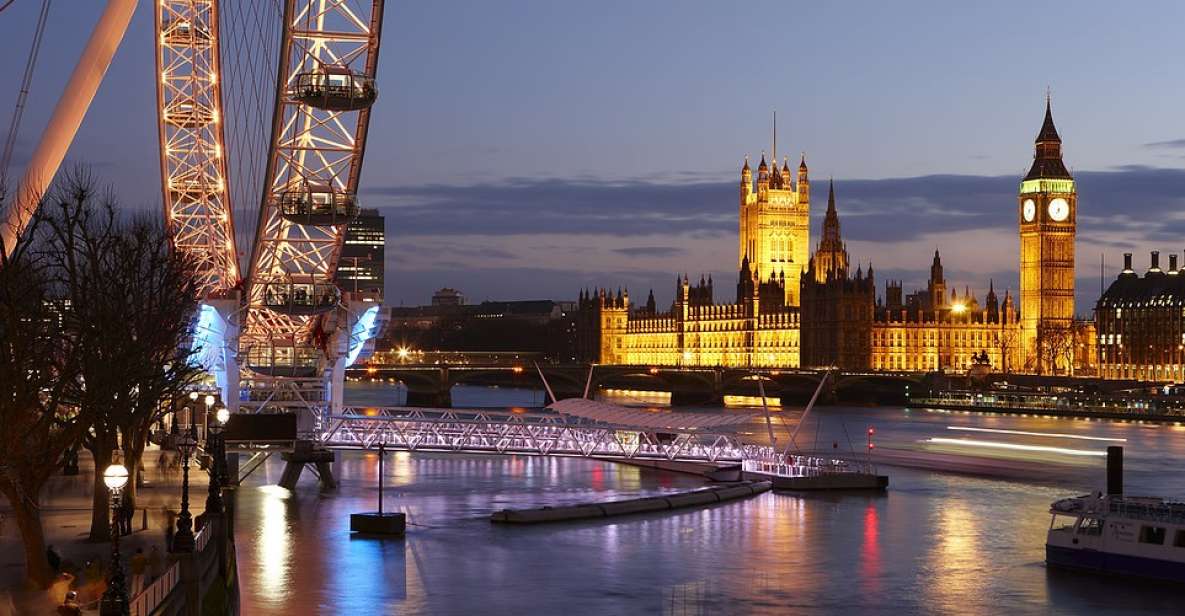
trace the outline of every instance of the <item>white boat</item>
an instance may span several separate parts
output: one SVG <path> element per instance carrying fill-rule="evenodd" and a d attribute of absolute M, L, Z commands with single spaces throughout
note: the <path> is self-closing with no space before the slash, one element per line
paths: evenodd
<path fill-rule="evenodd" d="M 1161 498 L 1126 496 L 1122 494 L 1122 448 L 1114 447 L 1108 450 L 1108 492 L 1063 499 L 1052 503 L 1050 510 L 1052 517 L 1046 544 L 1046 565 L 1109 574 L 1185 583 L 1185 503 L 1168 502 Z"/>

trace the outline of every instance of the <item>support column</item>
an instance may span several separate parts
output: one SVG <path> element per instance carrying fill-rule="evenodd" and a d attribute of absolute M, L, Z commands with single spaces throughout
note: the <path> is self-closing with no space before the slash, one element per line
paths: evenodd
<path fill-rule="evenodd" d="M 27 165 L 21 183 L 17 186 L 14 200 L 0 221 L 0 250 L 8 252 L 29 222 L 53 179 L 79 128 L 116 51 L 124 36 L 137 4 L 137 0 L 109 0 L 79 59 L 37 147 Z"/>

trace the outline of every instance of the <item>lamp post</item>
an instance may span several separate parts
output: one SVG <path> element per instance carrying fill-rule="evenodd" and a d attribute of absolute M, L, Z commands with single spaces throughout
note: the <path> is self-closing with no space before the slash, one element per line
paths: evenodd
<path fill-rule="evenodd" d="M 210 463 L 208 471 L 210 477 L 206 507 L 206 511 L 212 513 L 222 513 L 224 509 L 221 493 L 221 489 L 224 479 L 222 471 L 222 461 L 225 455 L 221 435 L 224 424 L 229 417 L 229 411 L 224 407 L 218 409 L 215 421 L 209 425 L 209 437 L 206 441 L 209 445 Z"/>
<path fill-rule="evenodd" d="M 128 481 L 129 476 L 127 468 L 117 463 L 109 466 L 104 470 L 103 479 L 111 495 L 112 525 L 112 555 L 107 587 L 100 600 L 100 616 L 127 616 L 129 612 L 129 601 L 123 569 L 120 561 L 119 540 L 120 534 L 117 527 L 117 515 L 121 493 Z"/>
<path fill-rule="evenodd" d="M 193 552 L 195 547 L 195 539 L 192 529 L 192 518 L 188 508 L 189 478 L 188 470 L 190 457 L 196 448 L 196 439 L 193 434 L 194 430 L 183 431 L 177 438 L 177 447 L 181 457 L 181 464 L 183 473 L 181 509 L 176 523 L 177 529 L 173 539 L 172 552 L 185 553 Z"/>

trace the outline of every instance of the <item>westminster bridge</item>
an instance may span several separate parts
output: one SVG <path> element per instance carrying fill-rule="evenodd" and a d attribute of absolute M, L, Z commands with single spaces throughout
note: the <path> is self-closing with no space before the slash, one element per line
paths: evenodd
<path fill-rule="evenodd" d="M 672 405 L 720 405 L 726 396 L 760 396 L 759 379 L 767 396 L 790 403 L 807 401 L 817 388 L 825 370 L 703 367 L 596 365 L 589 380 L 589 363 L 550 363 L 499 359 L 495 361 L 440 363 L 399 362 L 373 363 L 347 370 L 347 378 L 398 382 L 407 387 L 407 406 L 451 407 L 451 389 L 457 385 L 542 388 L 537 366 L 559 398 L 582 397 L 586 390 L 609 389 L 627 391 L 670 392 Z M 919 387 L 927 387 L 926 373 L 834 371 L 823 393 L 823 401 L 903 402 L 911 389 L 920 393 Z"/>
<path fill-rule="evenodd" d="M 765 394 L 788 404 L 805 403 L 814 393 L 827 370 L 821 369 L 627 365 L 596 365 L 589 380 L 590 363 L 550 363 L 532 353 L 488 354 L 449 353 L 429 357 L 412 355 L 405 360 L 379 353 L 376 361 L 346 371 L 348 379 L 399 382 L 408 389 L 407 406 L 451 408 L 451 389 L 457 385 L 542 388 L 536 365 L 559 398 L 585 396 L 585 390 L 607 389 L 644 392 L 670 392 L 672 406 L 719 406 L 726 396 L 759 396 L 763 387 Z M 833 370 L 819 401 L 824 402 L 904 404 L 910 395 L 923 397 L 942 389 L 961 389 L 971 385 L 965 376 L 927 372 Z M 1148 387 L 1148 383 L 1077 377 L 1012 374 L 991 374 L 990 382 L 1005 381 L 1016 388 L 1061 387 L 1082 391 L 1110 393 Z"/>

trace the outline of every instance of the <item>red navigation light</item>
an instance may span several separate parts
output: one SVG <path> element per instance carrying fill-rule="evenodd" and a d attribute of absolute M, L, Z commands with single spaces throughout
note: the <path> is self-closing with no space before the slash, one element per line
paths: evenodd
<path fill-rule="evenodd" d="M 870 442 L 868 445 L 869 450 L 870 449 L 874 449 L 875 448 L 875 444 Z"/>
<path fill-rule="evenodd" d="M 871 427 L 869 428 L 868 429 L 868 434 L 871 435 L 875 433 L 875 429 Z"/>

